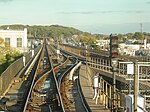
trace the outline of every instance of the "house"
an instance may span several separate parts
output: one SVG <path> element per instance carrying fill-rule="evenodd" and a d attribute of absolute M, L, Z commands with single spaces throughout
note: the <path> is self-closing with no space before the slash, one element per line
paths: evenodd
<path fill-rule="evenodd" d="M 0 30 L 0 38 L 2 38 L 4 40 L 6 48 L 7 47 L 9 47 L 18 49 L 22 51 L 25 51 L 23 50 L 27 49 L 27 29 L 26 28 L 23 30 L 10 30 L 9 28 L 6 30 Z"/>

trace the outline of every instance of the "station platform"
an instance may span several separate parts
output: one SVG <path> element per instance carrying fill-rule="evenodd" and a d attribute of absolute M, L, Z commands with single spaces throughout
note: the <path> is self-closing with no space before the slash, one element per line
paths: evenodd
<path fill-rule="evenodd" d="M 90 84 L 89 77 L 88 79 L 88 74 L 86 74 L 86 67 L 87 66 L 83 65 L 80 67 L 79 74 L 80 83 L 82 90 L 82 91 L 87 102 L 92 112 L 110 112 L 110 110 L 106 108 L 105 107 L 105 106 L 100 103 L 96 104 L 96 100 L 93 100 L 94 92 L 93 88 Z M 100 102 L 99 100 L 98 102 Z"/>

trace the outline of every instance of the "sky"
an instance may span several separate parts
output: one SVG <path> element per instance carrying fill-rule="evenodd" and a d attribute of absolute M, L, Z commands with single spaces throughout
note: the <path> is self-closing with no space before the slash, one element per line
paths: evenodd
<path fill-rule="evenodd" d="M 142 31 L 145 32 L 150 32 L 150 0 L 0 0 L 0 25 L 18 24 L 31 25 L 60 25 L 77 28 L 77 29 L 88 32 L 93 33 L 109 34 L 112 33 L 123 33 L 136 32 L 140 31 L 140 23 L 142 23 Z"/>

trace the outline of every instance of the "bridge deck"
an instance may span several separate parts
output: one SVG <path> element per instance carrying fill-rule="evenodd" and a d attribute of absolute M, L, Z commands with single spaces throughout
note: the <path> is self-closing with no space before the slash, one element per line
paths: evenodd
<path fill-rule="evenodd" d="M 82 65 L 80 68 L 79 74 L 80 82 L 84 96 L 86 99 L 86 100 L 92 111 L 93 112 L 110 112 L 110 110 L 105 108 L 105 106 L 101 104 L 98 103 L 97 105 L 95 100 L 93 100 L 93 98 L 94 92 L 92 86 L 91 87 L 90 83 L 88 79 L 88 75 L 86 75 L 86 66 Z"/>

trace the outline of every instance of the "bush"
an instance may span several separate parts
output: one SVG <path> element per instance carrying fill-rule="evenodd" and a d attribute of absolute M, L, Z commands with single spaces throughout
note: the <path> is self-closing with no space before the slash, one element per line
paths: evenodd
<path fill-rule="evenodd" d="M 5 59 L 6 57 L 7 62 L 11 60 L 11 55 L 10 54 L 6 54 Z"/>

